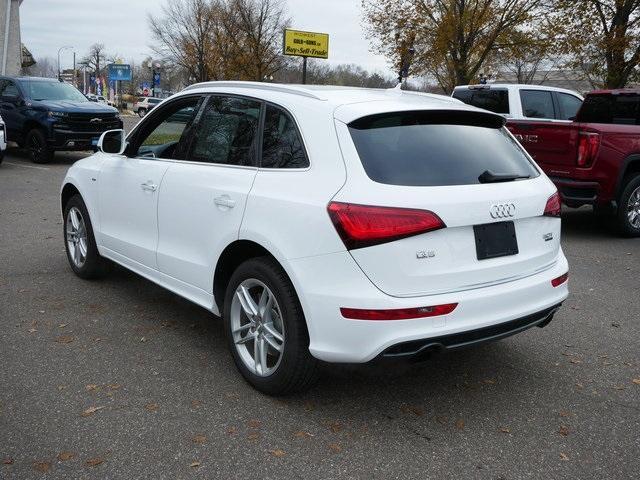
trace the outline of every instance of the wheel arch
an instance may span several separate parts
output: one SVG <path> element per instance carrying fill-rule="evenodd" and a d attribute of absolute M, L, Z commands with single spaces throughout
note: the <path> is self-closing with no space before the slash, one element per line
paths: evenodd
<path fill-rule="evenodd" d="M 77 194 L 83 197 L 79 190 L 74 184 L 70 182 L 66 182 L 62 188 L 60 196 L 61 207 L 61 211 L 64 215 L 64 210 L 67 203 L 73 196 Z"/>
<path fill-rule="evenodd" d="M 640 173 L 640 153 L 636 153 L 626 157 L 623 161 L 619 172 L 617 182 L 616 181 L 615 198 L 617 203 L 624 189 L 625 183 L 625 179 L 631 174 Z"/>
<path fill-rule="evenodd" d="M 23 127 L 22 132 L 22 136 L 23 140 L 25 139 L 27 134 L 33 129 L 37 129 L 44 133 L 46 138 L 48 135 L 48 133 L 46 128 L 39 122 L 35 120 L 31 119 L 26 121 Z"/>

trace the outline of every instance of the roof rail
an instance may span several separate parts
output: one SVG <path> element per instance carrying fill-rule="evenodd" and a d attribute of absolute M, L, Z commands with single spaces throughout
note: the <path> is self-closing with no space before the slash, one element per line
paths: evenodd
<path fill-rule="evenodd" d="M 292 94 L 314 99 L 324 101 L 327 99 L 314 94 L 308 90 L 297 86 L 290 86 L 279 84 L 256 82 L 226 81 L 211 81 L 209 82 L 203 82 L 190 85 L 181 91 L 186 91 L 200 88 L 213 87 L 221 87 L 247 89 L 257 89 Z"/>

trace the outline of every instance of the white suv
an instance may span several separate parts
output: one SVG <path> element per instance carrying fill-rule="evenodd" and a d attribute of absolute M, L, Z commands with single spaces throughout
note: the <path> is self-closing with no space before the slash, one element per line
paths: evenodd
<path fill-rule="evenodd" d="M 448 97 L 389 90 L 275 85 L 239 82 L 213 82 L 191 86 L 154 109 L 125 139 L 121 130 L 103 133 L 97 153 L 72 165 L 63 182 L 61 196 L 66 250 L 71 267 L 79 277 L 90 278 L 101 274 L 108 258 L 223 317 L 229 348 L 242 375 L 259 390 L 276 395 L 304 388 L 314 379 L 318 360 L 333 362 L 366 362 L 377 357 L 417 356 L 436 349 L 451 349 L 504 337 L 535 325 L 544 327 L 567 296 L 567 262 L 560 246 L 560 202 L 554 186 L 503 126 L 503 117 L 468 106 Z"/>
<path fill-rule="evenodd" d="M 133 110 L 137 114 L 142 118 L 151 110 L 160 103 L 162 102 L 162 99 L 150 97 L 141 97 L 134 103 Z"/>
<path fill-rule="evenodd" d="M 1 163 L 4 157 L 5 151 L 7 147 L 7 135 L 6 126 L 1 116 L 0 118 L 0 163 Z"/>

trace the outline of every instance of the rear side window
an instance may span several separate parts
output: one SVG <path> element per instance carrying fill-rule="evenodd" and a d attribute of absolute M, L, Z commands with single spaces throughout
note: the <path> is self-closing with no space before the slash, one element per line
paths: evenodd
<path fill-rule="evenodd" d="M 504 89 L 459 89 L 454 90 L 453 97 L 467 104 L 494 112 L 500 114 L 509 114 L 509 104 L 508 91 Z"/>
<path fill-rule="evenodd" d="M 415 111 L 384 114 L 361 118 L 349 124 L 350 133 L 366 173 L 375 182 L 394 185 L 417 186 L 440 186 L 480 184 L 479 177 L 487 170 L 495 174 L 515 175 L 519 177 L 537 177 L 538 173 L 522 149 L 505 130 L 501 118 L 486 114 L 469 112 L 441 112 Z"/>
<path fill-rule="evenodd" d="M 309 166 L 302 142 L 294 121 L 288 113 L 278 108 L 268 104 L 266 108 L 262 152 L 261 168 L 304 168 Z"/>
<path fill-rule="evenodd" d="M 574 119 L 579 109 L 582 104 L 582 100 L 575 96 L 568 94 L 558 92 L 556 93 L 560 109 L 561 114 L 556 117 L 562 120 L 567 120 Z"/>
<path fill-rule="evenodd" d="M 585 99 L 582 107 L 578 113 L 576 120 L 580 122 L 635 125 L 639 124 L 638 119 L 638 105 L 640 102 L 640 96 L 636 94 L 629 94 L 617 95 L 606 94 L 602 95 L 588 95 Z"/>
<path fill-rule="evenodd" d="M 192 159 L 197 161 L 221 164 L 249 166 L 255 165 L 255 143 L 261 104 L 257 102 L 241 98 L 216 96 L 209 99 L 196 130 L 196 138 L 193 143 Z"/>
<path fill-rule="evenodd" d="M 555 115 L 552 95 L 550 91 L 536 90 L 521 90 L 520 94 L 522 105 L 522 110 L 525 117 L 534 118 L 551 119 L 555 119 Z"/>

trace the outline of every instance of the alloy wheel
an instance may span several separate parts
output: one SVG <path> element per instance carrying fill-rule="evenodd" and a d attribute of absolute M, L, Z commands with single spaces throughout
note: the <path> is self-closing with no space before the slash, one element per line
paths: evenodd
<path fill-rule="evenodd" d="M 76 207 L 72 207 L 68 213 L 66 223 L 66 238 L 69 255 L 75 267 L 82 268 L 86 260 L 88 248 L 87 235 L 87 231 L 84 219 L 80 210 Z"/>
<path fill-rule="evenodd" d="M 629 198 L 627 206 L 627 217 L 630 224 L 633 228 L 640 229 L 640 185 L 632 192 Z"/>
<path fill-rule="evenodd" d="M 251 278 L 245 280 L 237 287 L 232 300 L 230 312 L 230 320 L 232 337 L 238 354 L 245 366 L 258 376 L 265 377 L 270 375 L 276 371 L 282 359 L 285 343 L 284 325 L 281 311 L 276 298 L 272 291 L 262 282 L 256 279 Z"/>

